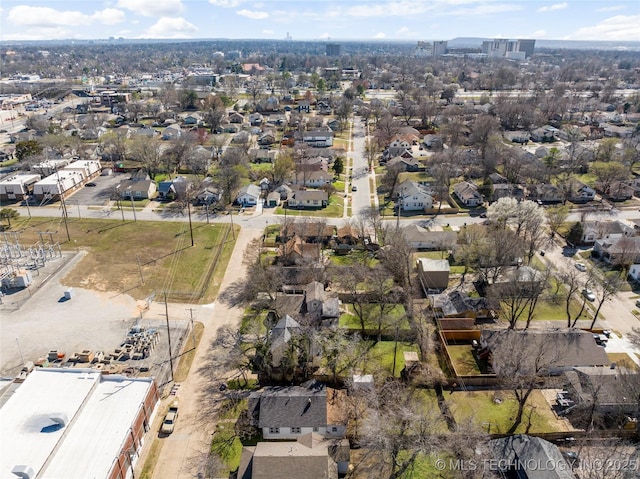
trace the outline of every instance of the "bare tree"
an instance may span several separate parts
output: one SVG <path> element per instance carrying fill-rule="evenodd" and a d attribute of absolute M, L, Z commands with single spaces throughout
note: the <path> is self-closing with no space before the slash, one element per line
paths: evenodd
<path fill-rule="evenodd" d="M 617 273 L 613 272 L 602 276 L 599 276 L 594 273 L 590 279 L 594 286 L 597 304 L 593 317 L 590 329 L 593 329 L 597 320 L 599 312 L 606 301 L 617 295 L 621 284 L 621 278 Z"/>
<path fill-rule="evenodd" d="M 153 179 L 160 172 L 162 163 L 161 154 L 161 148 L 159 140 L 155 136 L 150 137 L 139 135 L 132 140 L 129 146 L 129 151 L 128 155 L 141 162 L 148 175 Z"/>

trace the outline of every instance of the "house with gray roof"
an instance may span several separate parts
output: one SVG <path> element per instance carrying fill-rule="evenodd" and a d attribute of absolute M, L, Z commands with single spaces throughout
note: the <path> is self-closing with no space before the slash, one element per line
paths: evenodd
<path fill-rule="evenodd" d="M 283 317 L 282 317 L 272 329 L 270 333 L 270 346 L 271 362 L 274 367 L 276 367 L 280 365 L 286 354 L 288 346 L 293 337 L 299 334 L 301 327 L 297 321 L 287 314 Z"/>
<path fill-rule="evenodd" d="M 475 207 L 481 205 L 483 202 L 482 196 L 478 190 L 477 186 L 475 184 L 465 181 L 457 183 L 454 187 L 454 193 L 463 204 L 468 207 Z"/>
<path fill-rule="evenodd" d="M 261 188 L 254 184 L 248 184 L 239 191 L 237 197 L 236 201 L 240 204 L 244 206 L 256 206 L 261 196 Z"/>
<path fill-rule="evenodd" d="M 424 211 L 433 207 L 433 198 L 430 190 L 426 187 L 414 181 L 409 180 L 402 183 L 396 188 L 397 202 L 401 211 Z"/>
<path fill-rule="evenodd" d="M 491 440 L 489 443 L 490 449 L 498 469 L 501 473 L 501 477 L 515 477 L 523 479 L 576 479 L 571 467 L 567 462 L 558 448 L 552 443 L 540 438 L 521 434 Z"/>
<path fill-rule="evenodd" d="M 299 386 L 270 386 L 254 392 L 249 397 L 249 414 L 253 425 L 261 429 L 264 439 L 270 440 L 279 439 L 295 439 L 305 434 L 315 432 L 324 437 L 343 438 L 346 431 L 345 426 L 334 421 L 327 396 L 327 389 L 324 384 L 314 380 L 310 380 Z"/>
<path fill-rule="evenodd" d="M 278 442 L 259 442 L 254 446 L 245 446 L 242 451 L 237 477 L 241 479 L 281 479 L 287 477 L 303 477 L 307 479 L 337 479 L 339 475 L 345 475 L 348 471 L 350 456 L 349 443 L 347 439 L 327 439 L 316 433 L 312 432 L 298 437 L 296 441 Z"/>

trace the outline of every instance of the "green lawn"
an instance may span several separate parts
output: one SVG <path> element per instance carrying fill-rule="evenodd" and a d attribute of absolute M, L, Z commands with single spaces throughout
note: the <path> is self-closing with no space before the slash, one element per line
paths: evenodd
<path fill-rule="evenodd" d="M 227 467 L 229 472 L 236 471 L 239 467 L 243 444 L 233 431 L 234 426 L 231 422 L 217 424 L 213 437 L 211 447 L 211 452 L 219 456 Z"/>
<path fill-rule="evenodd" d="M 403 172 L 399 174 L 398 181 L 399 184 L 403 182 L 408 180 L 418 182 L 427 182 L 432 183 L 436 180 L 426 172 Z"/>
<path fill-rule="evenodd" d="M 458 426 L 471 425 L 484 432 L 499 433 L 506 433 L 512 425 L 517 411 L 517 404 L 511 391 L 456 391 L 449 393 L 445 393 L 445 399 L 455 419 Z M 530 432 L 550 432 L 563 430 L 564 424 L 556 419 L 552 410 L 539 390 L 533 390 L 526 405 L 523 421 L 519 426 L 515 433 L 524 433 L 528 424 L 527 416 L 532 411 Z M 500 402 L 495 402 L 495 398 L 499 398 Z"/>
<path fill-rule="evenodd" d="M 273 164 L 266 162 L 264 163 L 251 163 L 250 167 L 251 171 L 259 172 L 261 174 L 265 174 L 273 170 Z"/>
<path fill-rule="evenodd" d="M 393 308 L 387 315 L 385 322 L 387 328 L 394 329 L 396 325 L 401 329 L 410 329 L 409 323 L 406 317 L 404 306 L 400 304 L 396 304 Z M 361 327 L 359 318 L 354 314 L 352 305 L 348 305 L 349 313 L 341 314 L 339 321 L 339 328 L 360 329 Z M 369 316 L 374 316 L 378 314 L 378 307 L 374 304 L 370 304 L 365 307 L 365 327 L 368 329 L 377 329 L 377 324 L 373 321 L 368 320 Z"/>
<path fill-rule="evenodd" d="M 448 345 L 447 348 L 449 355 L 458 375 L 477 375 L 482 374 L 473 354 L 471 344 L 467 344 L 465 345 Z"/>
<path fill-rule="evenodd" d="M 363 366 L 363 374 L 367 374 L 383 372 L 391 375 L 393 368 L 393 353 L 395 345 L 395 341 L 382 341 L 374 344 L 369 350 L 366 363 Z M 417 346 L 411 343 L 403 342 L 398 342 L 396 357 L 395 377 L 400 377 L 401 370 L 405 367 L 403 353 L 406 351 L 418 351 Z"/>

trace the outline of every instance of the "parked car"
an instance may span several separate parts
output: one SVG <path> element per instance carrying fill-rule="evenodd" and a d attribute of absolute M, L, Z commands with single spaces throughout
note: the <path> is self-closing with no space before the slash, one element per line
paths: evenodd
<path fill-rule="evenodd" d="M 576 263 L 575 265 L 576 269 L 582 272 L 585 272 L 586 270 L 586 265 L 582 263 Z"/>
<path fill-rule="evenodd" d="M 87 187 L 93 187 L 97 186 L 95 182 L 89 182 L 84 185 Z"/>
<path fill-rule="evenodd" d="M 161 433 L 166 434 L 170 434 L 174 431 L 175 423 L 178 417 L 178 399 L 175 399 L 172 403 L 166 415 L 161 427 Z"/>
<path fill-rule="evenodd" d="M 592 302 L 596 300 L 595 294 L 590 290 L 590 289 L 586 288 L 582 290 L 582 294 L 587 300 Z"/>
<path fill-rule="evenodd" d="M 357 186 L 353 185 L 351 189 L 351 190 L 355 192 L 356 190 L 357 192 Z"/>
<path fill-rule="evenodd" d="M 638 300 L 636 300 L 635 305 L 636 307 L 640 308 L 640 299 Z"/>

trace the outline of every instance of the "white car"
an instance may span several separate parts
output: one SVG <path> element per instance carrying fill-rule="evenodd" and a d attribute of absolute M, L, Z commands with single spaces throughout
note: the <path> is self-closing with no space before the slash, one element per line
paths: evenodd
<path fill-rule="evenodd" d="M 596 300 L 595 294 L 590 290 L 590 289 L 586 288 L 582 290 L 582 294 L 588 301 L 592 302 Z"/>
<path fill-rule="evenodd" d="M 576 263 L 575 265 L 576 269 L 582 272 L 584 272 L 586 271 L 586 267 L 585 264 L 581 263 Z"/>

